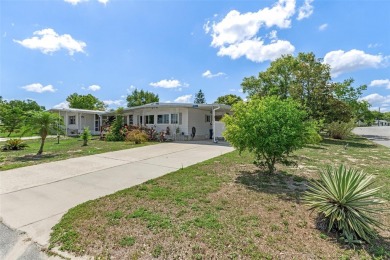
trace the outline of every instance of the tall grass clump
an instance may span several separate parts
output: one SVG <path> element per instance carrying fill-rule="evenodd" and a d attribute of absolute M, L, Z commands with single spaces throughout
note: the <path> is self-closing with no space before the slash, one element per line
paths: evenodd
<path fill-rule="evenodd" d="M 351 132 L 355 127 L 355 120 L 352 120 L 348 122 L 332 122 L 328 124 L 327 125 L 328 135 L 334 139 L 344 139 L 349 136 Z"/>

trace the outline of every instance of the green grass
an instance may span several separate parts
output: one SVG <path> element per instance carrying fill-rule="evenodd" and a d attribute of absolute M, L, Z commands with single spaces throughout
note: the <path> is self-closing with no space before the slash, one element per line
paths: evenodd
<path fill-rule="evenodd" d="M 346 164 L 376 175 L 378 185 L 382 185 L 382 197 L 390 199 L 390 149 L 377 145 L 358 137 L 341 141 L 326 139 L 319 145 L 307 147 L 296 152 L 293 156 L 298 163 L 298 168 L 277 165 L 278 172 L 271 176 L 260 171 L 252 164 L 253 158 L 250 154 L 234 152 L 177 171 L 162 177 L 99 199 L 82 204 L 70 210 L 54 228 L 51 237 L 51 247 L 58 246 L 62 250 L 70 251 L 77 255 L 88 255 L 103 259 L 113 258 L 148 259 L 155 257 L 167 259 L 288 259 L 342 259 L 346 257 L 353 259 L 390 259 L 390 215 L 384 212 L 378 216 L 385 225 L 384 230 L 378 230 L 379 238 L 371 245 L 365 245 L 353 248 L 340 244 L 335 234 L 322 232 L 315 227 L 316 214 L 309 212 L 307 207 L 300 202 L 309 179 L 317 178 L 318 169 L 328 164 Z M 343 145 L 349 142 L 349 147 L 346 151 Z M 128 246 L 124 239 L 131 238 Z"/>
<path fill-rule="evenodd" d="M 15 151 L 0 151 L 0 171 L 2 171 L 16 168 L 48 162 L 62 160 L 77 157 L 102 153 L 138 147 L 152 144 L 154 143 L 147 143 L 135 145 L 133 143 L 125 142 L 111 142 L 101 141 L 96 137 L 88 142 L 88 146 L 82 146 L 83 142 L 80 138 L 70 137 L 63 137 L 61 136 L 59 145 L 57 142 L 57 138 L 48 138 L 45 143 L 44 152 L 41 156 L 36 156 L 36 154 L 39 149 L 40 143 L 40 139 L 28 140 L 24 141 L 30 146 L 23 150 Z M 0 148 L 4 143 L 6 142 L 0 142 Z"/>
<path fill-rule="evenodd" d="M 16 130 L 10 134 L 10 136 L 7 135 L 10 133 L 6 132 L 0 131 L 0 138 L 15 138 L 26 137 L 35 136 L 38 134 L 31 132 L 24 132 L 22 136 L 22 134 L 18 128 L 17 130 Z"/>

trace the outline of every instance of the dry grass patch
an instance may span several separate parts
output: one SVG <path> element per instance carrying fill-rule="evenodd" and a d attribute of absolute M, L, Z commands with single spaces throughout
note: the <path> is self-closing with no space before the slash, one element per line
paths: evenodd
<path fill-rule="evenodd" d="M 389 149 L 375 145 L 368 141 L 360 138 L 347 139 L 350 148 L 344 150 L 345 141 L 325 140 L 321 145 L 308 147 L 297 152 L 294 157 L 305 167 L 294 168 L 278 165 L 278 174 L 270 175 L 262 173 L 252 164 L 253 158 L 248 154 L 230 153 L 178 171 L 157 179 L 78 206 L 70 210 L 55 227 L 51 239 L 51 246 L 58 246 L 77 255 L 89 255 L 101 259 L 149 259 L 153 258 L 168 259 L 372 259 L 387 259 L 390 255 L 390 216 L 384 213 L 380 216 L 385 225 L 384 230 L 379 230 L 380 238 L 371 246 L 366 245 L 355 249 L 337 243 L 337 236 L 318 230 L 315 225 L 316 215 L 307 211 L 307 207 L 301 204 L 301 198 L 308 182 L 312 178 L 317 178 L 315 170 L 335 161 L 335 153 L 338 161 L 378 175 L 378 181 L 384 186 L 383 197 L 389 199 L 390 181 L 390 170 Z M 350 157 L 358 161 L 351 162 Z M 369 158 L 368 155 L 378 158 Z"/>

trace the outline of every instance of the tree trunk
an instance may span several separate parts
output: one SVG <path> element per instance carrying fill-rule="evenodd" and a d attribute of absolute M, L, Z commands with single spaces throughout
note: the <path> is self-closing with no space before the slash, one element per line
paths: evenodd
<path fill-rule="evenodd" d="M 41 155 L 43 153 L 43 149 L 45 141 L 46 136 L 44 137 L 42 137 L 41 140 L 41 144 L 38 152 L 37 155 Z"/>
<path fill-rule="evenodd" d="M 275 169 L 276 158 L 272 157 L 274 158 L 267 160 L 267 162 L 266 162 L 268 167 L 269 173 L 269 174 L 273 174 Z"/>

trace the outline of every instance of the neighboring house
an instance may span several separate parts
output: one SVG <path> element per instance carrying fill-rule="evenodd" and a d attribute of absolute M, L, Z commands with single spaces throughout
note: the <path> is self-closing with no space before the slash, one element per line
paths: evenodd
<path fill-rule="evenodd" d="M 222 133 L 224 129 L 224 123 L 220 122 L 224 114 L 230 113 L 230 106 L 219 104 L 199 104 L 177 103 L 152 103 L 146 105 L 135 107 L 125 108 L 123 112 L 124 119 L 124 123 L 128 125 L 152 127 L 158 132 L 165 131 L 169 128 L 170 136 L 174 139 L 185 140 L 192 139 L 191 135 L 195 131 L 194 139 L 206 139 L 211 138 L 214 131 L 213 137 L 218 138 L 222 137 Z M 88 126 L 93 134 L 100 134 L 100 129 L 110 117 L 115 116 L 115 112 L 107 112 L 86 110 L 74 109 L 51 109 L 50 111 L 59 113 L 63 116 L 68 135 L 79 134 L 82 130 L 84 126 Z"/>
<path fill-rule="evenodd" d="M 374 125 L 379 126 L 390 126 L 390 122 L 389 122 L 385 120 L 375 120 L 375 121 Z"/>
<path fill-rule="evenodd" d="M 83 132 L 84 127 L 88 127 L 93 135 L 99 135 L 101 131 L 102 119 L 102 115 L 106 113 L 105 111 L 86 110 L 82 109 L 64 108 L 55 108 L 48 110 L 58 114 L 62 117 L 65 127 L 65 135 L 70 136 L 74 135 L 78 135 Z"/>

